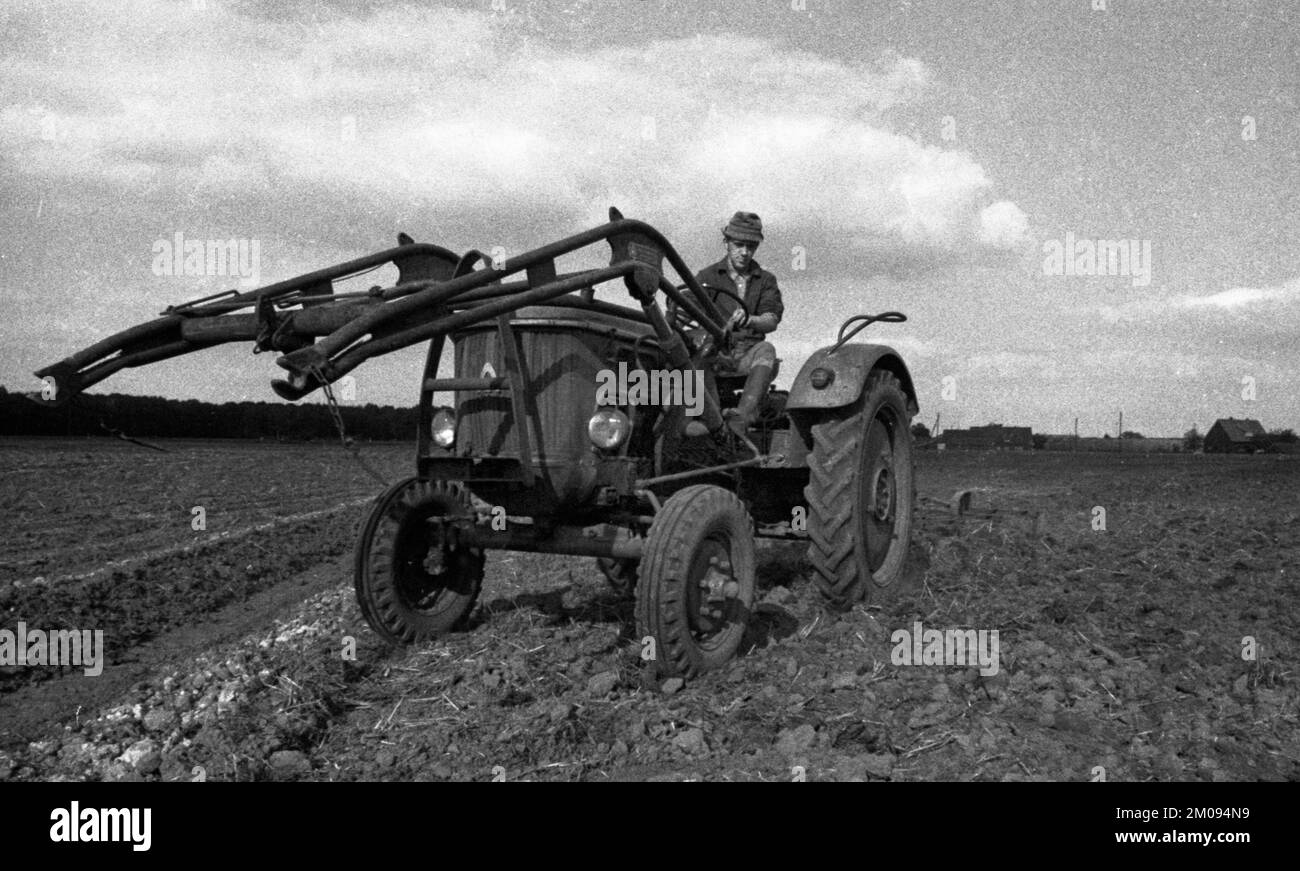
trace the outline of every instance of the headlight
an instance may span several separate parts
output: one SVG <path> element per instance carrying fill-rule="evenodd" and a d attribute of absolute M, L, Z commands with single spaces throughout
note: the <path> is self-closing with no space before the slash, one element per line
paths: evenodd
<path fill-rule="evenodd" d="M 813 370 L 810 374 L 810 383 L 814 389 L 823 389 L 830 385 L 834 379 L 834 371 L 826 368 L 818 367 Z"/>
<path fill-rule="evenodd" d="M 456 418 L 454 412 L 446 407 L 437 411 L 432 418 L 431 429 L 434 442 L 440 447 L 449 448 L 453 445 L 455 440 Z"/>
<path fill-rule="evenodd" d="M 588 426 L 588 434 L 591 441 L 596 447 L 607 450 L 617 448 L 627 440 L 631 430 L 631 423 L 627 416 L 616 409 L 603 408 L 596 411 L 589 421 Z"/>

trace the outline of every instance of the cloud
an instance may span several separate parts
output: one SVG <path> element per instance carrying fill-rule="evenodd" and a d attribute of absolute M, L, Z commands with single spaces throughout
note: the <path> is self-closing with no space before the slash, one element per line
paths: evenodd
<path fill-rule="evenodd" d="M 1031 377 L 1050 377 L 1056 373 L 1056 365 L 1053 358 L 1040 354 L 1009 351 L 997 351 L 989 353 L 977 353 L 969 356 L 959 364 L 959 371 L 973 378 L 1023 379 Z"/>
<path fill-rule="evenodd" d="M 1267 303 L 1289 304 L 1300 300 L 1300 277 L 1278 286 L 1261 288 L 1239 287 L 1204 296 L 1181 296 L 1173 301 L 1177 307 L 1194 309 L 1207 307 L 1223 310 L 1231 310 L 1260 306 Z"/>
<path fill-rule="evenodd" d="M 980 241 L 984 244 L 995 248 L 1011 250 L 1029 241 L 1029 224 L 1027 215 L 1014 203 L 1007 201 L 999 201 L 983 209 L 980 213 Z"/>
<path fill-rule="evenodd" d="M 992 202 L 993 182 L 968 153 L 931 147 L 889 129 L 889 110 L 925 98 L 935 77 L 923 62 L 888 52 L 870 63 L 847 64 L 759 39 L 716 36 L 602 47 L 579 54 L 531 37 L 502 17 L 475 11 L 409 7 L 311 22 L 250 17 L 233 6 L 210 4 L 205 11 L 149 0 L 136 0 L 125 7 L 59 1 L 11 14 L 17 45 L 0 72 L 17 101 L 0 114 L 0 145 L 12 170 L 47 182 L 108 180 L 129 194 L 154 184 L 166 191 L 274 200 L 285 190 L 355 192 L 373 207 L 400 201 L 446 217 L 477 215 L 472 229 L 536 242 L 538 228 L 518 226 L 532 213 L 562 220 L 540 235 L 551 236 L 599 221 L 612 200 L 628 213 L 667 226 L 670 238 L 717 233 L 718 222 L 737 207 L 759 211 L 777 237 L 821 240 L 852 252 L 907 249 L 910 262 L 1015 246 L 1026 234 L 1027 218 L 1013 202 Z"/>
<path fill-rule="evenodd" d="M 610 204 L 660 227 L 695 268 L 720 256 L 720 227 L 737 208 L 760 212 L 768 234 L 760 259 L 781 278 L 788 318 L 775 338 L 787 383 L 813 349 L 833 343 L 835 327 L 849 314 L 898 308 L 916 316 L 906 328 L 876 327 L 856 339 L 893 345 L 918 370 L 949 371 L 946 349 L 963 340 L 952 307 L 984 305 L 998 278 L 981 281 L 978 299 L 937 268 L 1019 247 L 1029 233 L 1029 219 L 1016 203 L 998 199 L 994 175 L 967 152 L 940 148 L 898 131 L 893 120 L 932 98 L 937 74 L 924 62 L 892 53 L 848 62 L 736 34 L 614 43 L 590 39 L 580 52 L 509 15 L 411 6 L 360 12 L 331 10 L 331 3 L 260 13 L 252 6 L 129 0 L 120 5 L 55 0 L 9 13 L 6 53 L 0 63 L 0 182 L 12 195 L 0 212 L 16 228 L 0 298 L 20 299 L 28 333 L 62 324 L 59 348 L 13 341 L 3 364 L 26 379 L 32 369 L 178 302 L 228 288 L 226 277 L 154 276 L 150 245 L 161 237 L 258 239 L 264 280 L 279 280 L 387 246 L 398 229 L 457 250 L 532 247 L 605 220 Z M 115 377 L 111 387 L 218 397 L 233 384 L 255 396 L 277 372 L 270 360 L 227 349 Z M 51 268 L 46 251 L 51 237 L 80 239 L 78 261 Z M 872 278 L 919 273 L 940 281 L 917 290 Z M 201 377 L 219 358 L 229 377 L 213 386 Z M 57 281 L 58 292 L 29 300 L 27 287 Z M 390 383 L 388 358 L 366 368 Z M 385 401 L 409 401 L 397 386 Z"/>
<path fill-rule="evenodd" d="M 1161 298 L 1139 299 L 1115 305 L 1101 305 L 1097 311 L 1106 323 L 1136 322 L 1158 317 L 1180 316 L 1187 318 L 1220 317 L 1226 314 L 1248 314 L 1257 318 L 1267 318 L 1271 311 L 1300 302 L 1300 278 L 1295 278 L 1280 285 L 1265 287 L 1236 287 L 1208 294 L 1177 294 Z"/>

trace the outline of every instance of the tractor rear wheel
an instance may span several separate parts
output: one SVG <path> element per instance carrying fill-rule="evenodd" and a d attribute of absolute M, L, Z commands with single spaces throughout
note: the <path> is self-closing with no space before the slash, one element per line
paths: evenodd
<path fill-rule="evenodd" d="M 482 550 L 458 544 L 455 528 L 443 521 L 475 517 L 466 490 L 460 482 L 424 481 L 412 478 L 394 484 L 377 499 L 361 527 L 354 568 L 356 594 L 364 617 L 376 633 L 391 643 L 407 644 L 428 641 L 460 626 L 469 615 L 481 589 L 485 559 Z"/>
<path fill-rule="evenodd" d="M 871 602 L 901 584 L 910 539 L 915 499 L 914 460 L 910 430 L 910 403 L 897 377 L 885 369 L 873 369 L 859 398 L 850 406 L 828 410 L 809 421 L 812 449 L 808 457 L 810 478 L 804 492 L 808 507 L 809 560 L 815 581 L 832 607 L 846 609 L 861 601 Z"/>
<path fill-rule="evenodd" d="M 638 637 L 654 639 L 654 660 L 660 675 L 688 677 L 723 665 L 734 656 L 746 629 L 755 594 L 755 546 L 752 521 L 744 503 L 728 490 L 712 485 L 693 485 L 671 494 L 655 517 L 649 531 L 641 563 L 636 608 Z"/>

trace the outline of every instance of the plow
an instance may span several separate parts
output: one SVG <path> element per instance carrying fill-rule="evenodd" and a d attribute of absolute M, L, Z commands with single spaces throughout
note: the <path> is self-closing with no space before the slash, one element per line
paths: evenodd
<path fill-rule="evenodd" d="M 905 321 L 899 312 L 852 316 L 803 364 L 788 390 L 769 389 L 753 422 L 742 435 L 724 423 L 724 412 L 738 404 L 742 381 L 718 364 L 735 340 L 728 320 L 663 234 L 611 208 L 608 222 L 504 260 L 473 250 L 462 254 L 401 235 L 397 247 L 247 292 L 230 291 L 184 303 L 35 372 L 47 385 L 38 401 L 58 405 L 120 371 L 237 341 L 274 354 L 282 373 L 270 386 L 284 400 L 297 401 L 321 389 L 333 408 L 332 385 L 369 359 L 423 343 L 428 348 L 419 387 L 414 469 L 375 498 L 359 527 L 352 574 L 361 612 L 375 633 L 393 643 L 422 643 L 464 625 L 480 595 L 488 551 L 513 550 L 593 557 L 614 588 L 635 599 L 636 630 L 645 657 L 663 674 L 688 676 L 720 666 L 738 651 L 755 607 L 756 538 L 804 541 L 813 580 L 834 608 L 869 602 L 897 587 L 905 567 L 916 499 L 911 420 L 918 410 L 913 382 L 901 356 L 888 346 L 852 341 L 867 325 Z M 638 373 L 663 387 L 652 402 L 604 389 L 613 373 Z M 387 264 L 397 268 L 397 283 L 360 292 L 338 292 L 334 284 Z M 561 272 L 556 260 L 594 246 L 609 246 L 608 266 Z M 685 386 L 704 384 L 699 403 L 687 403 Z M 440 377 L 440 365 L 450 345 L 453 375 Z"/>

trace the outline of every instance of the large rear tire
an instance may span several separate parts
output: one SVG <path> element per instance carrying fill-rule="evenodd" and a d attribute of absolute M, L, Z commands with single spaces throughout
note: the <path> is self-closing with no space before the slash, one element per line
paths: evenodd
<path fill-rule="evenodd" d="M 809 558 L 815 581 L 832 607 L 846 609 L 859 602 L 872 602 L 900 584 L 906 563 L 916 498 L 914 460 L 910 429 L 911 405 L 896 376 L 885 369 L 873 369 L 859 398 L 847 407 L 829 410 L 810 420 L 812 448 L 808 458 L 810 477 L 804 492 L 808 505 Z"/>
<path fill-rule="evenodd" d="M 426 642 L 461 626 L 468 617 L 481 590 L 485 558 L 481 549 L 458 545 L 454 530 L 436 521 L 475 517 L 466 490 L 460 482 L 407 480 L 394 484 L 377 499 L 361 528 L 355 560 L 355 589 L 362 613 L 373 630 L 390 643 L 406 644 Z"/>
<path fill-rule="evenodd" d="M 655 517 L 648 534 L 640 568 L 636 612 L 639 638 L 654 638 L 656 663 L 659 675 L 688 677 L 722 666 L 735 655 L 746 629 L 755 594 L 755 546 L 752 520 L 742 501 L 731 492 L 715 485 L 693 485 L 671 494 Z"/>

